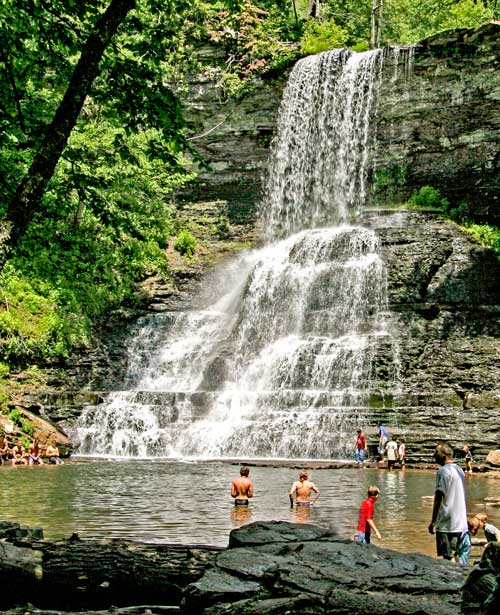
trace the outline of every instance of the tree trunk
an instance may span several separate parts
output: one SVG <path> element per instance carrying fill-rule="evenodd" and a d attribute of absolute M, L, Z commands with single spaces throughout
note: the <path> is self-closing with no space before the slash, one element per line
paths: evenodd
<path fill-rule="evenodd" d="M 41 200 L 71 133 L 76 123 L 86 97 L 99 71 L 99 65 L 105 50 L 118 28 L 135 4 L 135 0 L 111 0 L 107 9 L 95 26 L 95 30 L 89 37 L 83 49 L 64 96 L 45 135 L 34 157 L 27 174 L 19 186 L 7 209 L 7 220 L 10 227 L 10 251 L 14 248 L 26 231 L 34 216 L 39 210 Z"/>
<path fill-rule="evenodd" d="M 122 606 L 141 604 L 180 605 L 183 587 L 201 578 L 211 557 L 224 549 L 220 547 L 147 544 L 120 540 L 102 541 L 80 540 L 77 536 L 64 541 L 0 542 L 0 575 L 4 587 L 10 590 L 0 593 L 0 612 L 17 604 L 31 603 L 41 608 L 73 610 L 86 609 L 106 609 L 111 605 Z"/>
<path fill-rule="evenodd" d="M 372 0 L 371 18 L 370 41 L 370 49 L 374 49 L 376 44 L 376 22 L 377 8 L 377 4 L 378 0 Z"/>
<path fill-rule="evenodd" d="M 384 0 L 379 0 L 378 13 L 377 34 L 377 38 L 376 45 L 379 49 L 381 46 L 382 37 L 383 23 L 383 16 L 384 4 Z"/>

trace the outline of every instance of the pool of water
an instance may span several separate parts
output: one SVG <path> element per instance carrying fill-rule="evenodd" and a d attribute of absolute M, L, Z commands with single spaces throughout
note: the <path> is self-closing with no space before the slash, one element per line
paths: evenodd
<path fill-rule="evenodd" d="M 310 477 L 322 491 L 319 500 L 313 509 L 296 511 L 289 508 L 288 491 L 292 482 L 298 478 L 298 470 L 287 467 L 251 467 L 250 476 L 254 483 L 255 496 L 248 510 L 235 509 L 229 493 L 232 480 L 239 475 L 239 466 L 221 462 L 187 463 L 156 461 L 112 461 L 72 462 L 60 466 L 0 467 L 0 519 L 43 528 L 46 539 L 66 538 L 76 532 L 82 538 L 117 538 L 157 543 L 208 544 L 226 546 L 230 530 L 245 523 L 260 520 L 278 520 L 313 523 L 334 529 L 341 537 L 352 538 L 360 505 L 370 484 L 378 485 L 382 492 L 376 507 L 375 520 L 384 540 L 377 544 L 404 552 L 419 552 L 434 556 L 434 537 L 428 534 L 427 527 L 431 516 L 435 471 L 393 471 L 370 469 L 319 469 L 310 472 Z M 500 526 L 500 508 L 486 504 L 483 498 L 500 495 L 500 483 L 483 475 L 467 475 L 468 509 L 470 513 L 485 511 L 494 525 Z"/>

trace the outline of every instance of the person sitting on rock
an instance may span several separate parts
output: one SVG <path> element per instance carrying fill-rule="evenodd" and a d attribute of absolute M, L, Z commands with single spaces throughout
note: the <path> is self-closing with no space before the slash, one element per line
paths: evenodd
<path fill-rule="evenodd" d="M 24 446 L 22 445 L 21 441 L 17 441 L 16 445 L 12 449 L 11 453 L 12 457 L 12 465 L 27 465 L 28 461 L 26 457 Z"/>
<path fill-rule="evenodd" d="M 29 465 L 43 465 L 43 461 L 41 457 L 41 452 L 40 445 L 37 438 L 34 438 L 33 442 L 30 445 L 28 449 L 28 461 Z"/>
<path fill-rule="evenodd" d="M 0 432 L 0 465 L 6 463 L 9 456 L 9 446 L 7 441 L 3 432 Z"/>
<path fill-rule="evenodd" d="M 46 455 L 48 458 L 50 464 L 63 464 L 64 462 L 60 459 L 60 455 L 59 450 L 55 442 L 53 442 L 48 444 L 46 448 Z"/>

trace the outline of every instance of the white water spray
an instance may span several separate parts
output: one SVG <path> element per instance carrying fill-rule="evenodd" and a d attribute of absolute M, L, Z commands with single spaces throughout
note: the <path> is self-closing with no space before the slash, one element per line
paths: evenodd
<path fill-rule="evenodd" d="M 156 316 L 147 334 L 153 347 L 149 364 L 140 363 L 139 377 L 129 378 L 128 390 L 112 393 L 104 404 L 85 409 L 72 435 L 81 454 L 127 456 L 340 458 L 350 455 L 357 422 L 367 416 L 366 399 L 370 392 L 373 359 L 380 340 L 388 338 L 385 271 L 380 257 L 378 237 L 369 229 L 354 225 L 367 197 L 366 183 L 371 120 L 382 53 L 378 51 L 356 54 L 341 49 L 300 60 L 293 71 L 283 97 L 260 211 L 267 234 L 268 246 L 243 255 L 220 279 L 226 282 L 219 299 L 203 310 Z M 138 367 L 135 360 L 130 363 L 137 377 Z"/>

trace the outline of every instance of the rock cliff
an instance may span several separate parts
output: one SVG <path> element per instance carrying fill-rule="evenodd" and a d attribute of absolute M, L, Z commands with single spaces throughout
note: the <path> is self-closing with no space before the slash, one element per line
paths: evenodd
<path fill-rule="evenodd" d="M 435 214 L 403 210 L 367 213 L 366 222 L 374 227 L 381 238 L 383 254 L 387 269 L 388 298 L 396 347 L 396 372 L 394 380 L 387 378 L 385 366 L 393 349 L 382 349 L 375 364 L 375 378 L 379 379 L 379 392 L 372 395 L 372 416 L 385 422 L 397 433 L 406 435 L 409 458 L 415 461 L 429 461 L 436 441 L 442 439 L 451 441 L 458 449 L 468 442 L 477 457 L 483 459 L 491 449 L 497 448 L 497 429 L 495 417 L 500 407 L 500 355 L 499 348 L 500 326 L 500 263 L 493 253 L 468 239 L 459 227 Z"/>

